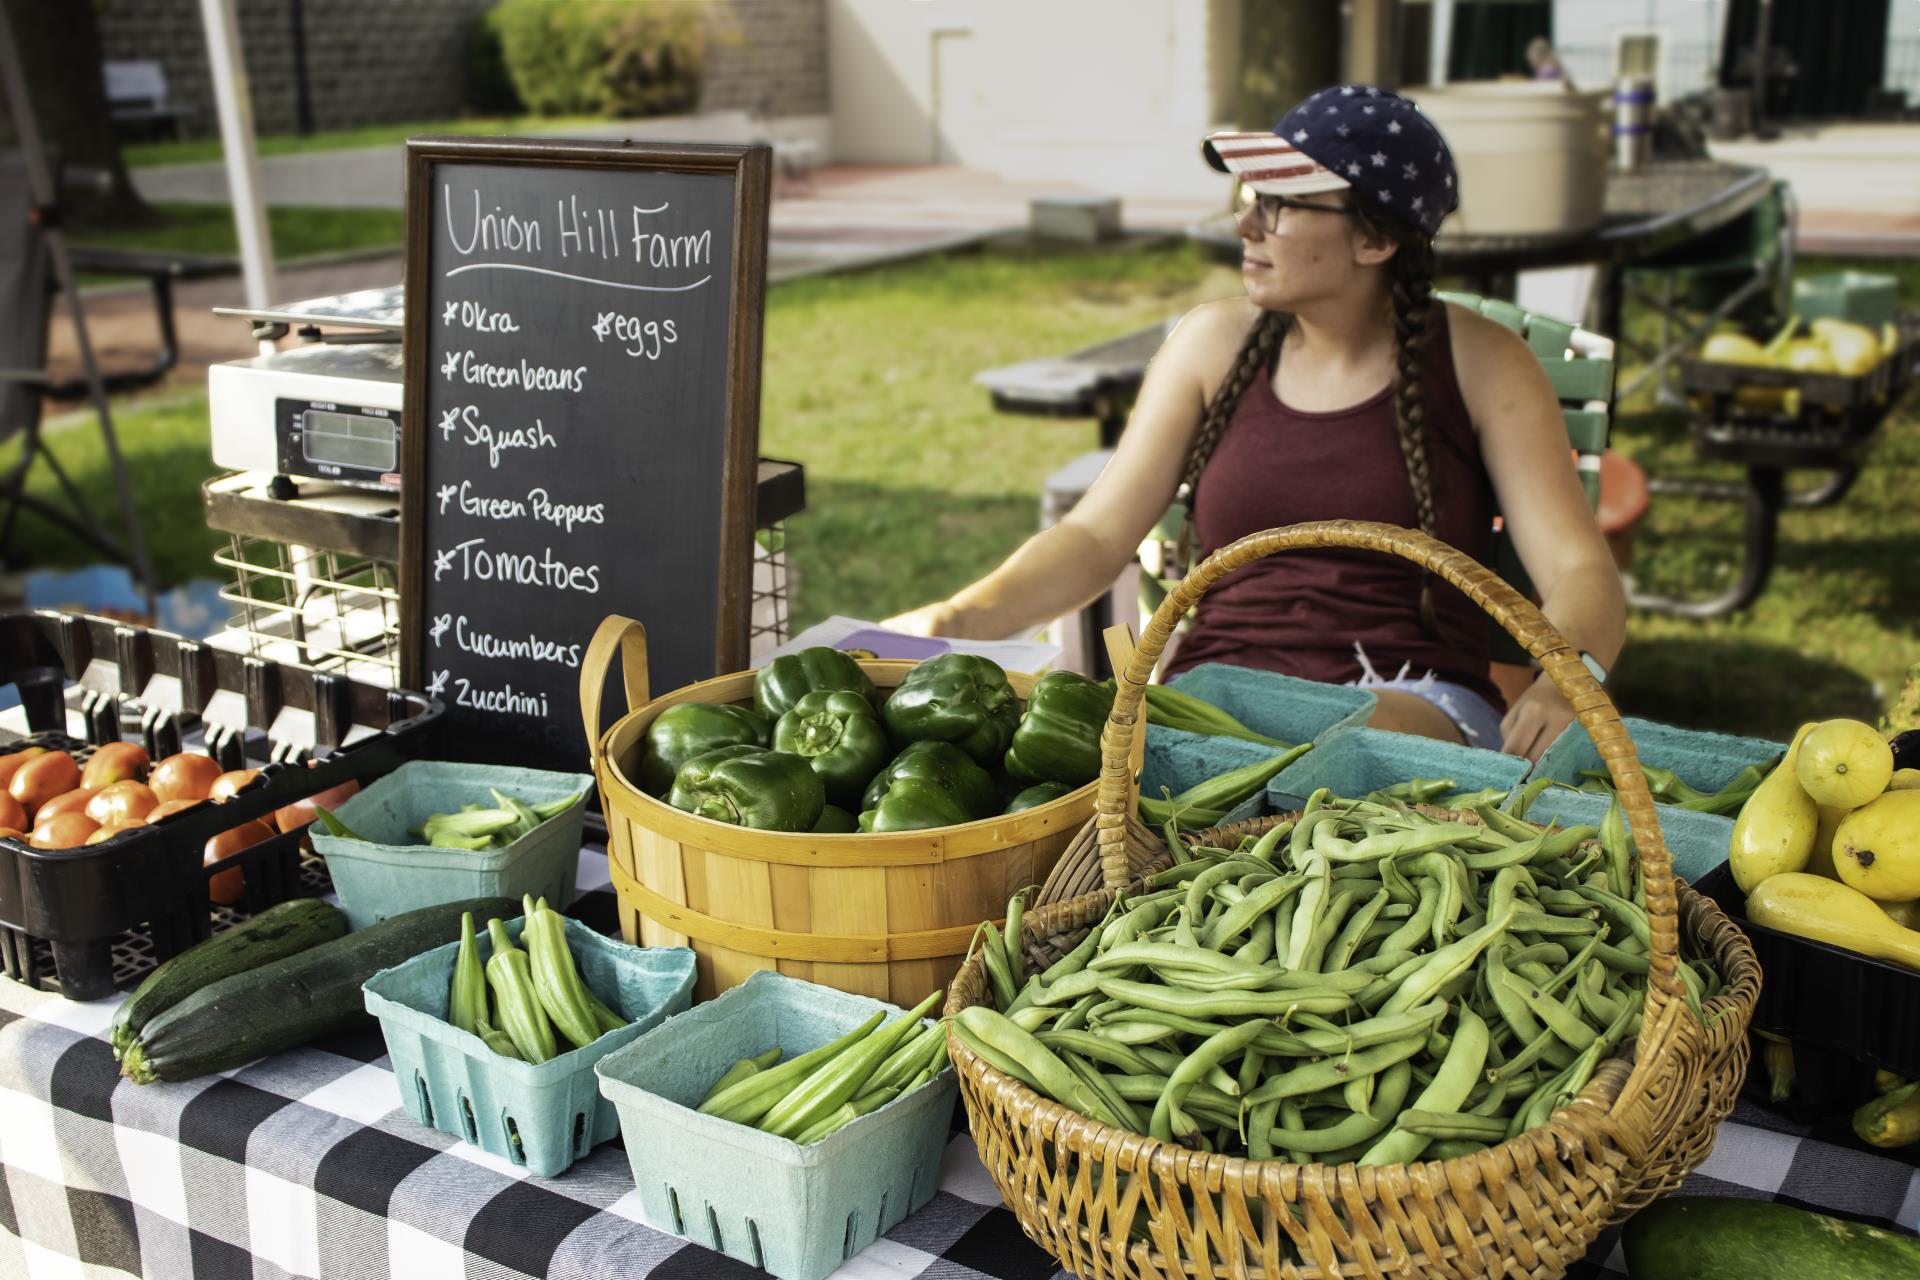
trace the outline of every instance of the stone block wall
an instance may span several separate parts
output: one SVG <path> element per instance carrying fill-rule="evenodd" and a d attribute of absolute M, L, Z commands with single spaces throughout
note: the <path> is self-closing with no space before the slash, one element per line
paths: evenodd
<path fill-rule="evenodd" d="M 302 0 L 301 7 L 309 97 L 316 131 L 458 116 L 464 109 L 471 24 L 494 0 Z M 716 27 L 723 33 L 710 50 L 702 104 L 709 110 L 764 110 L 773 117 L 825 114 L 828 110 L 826 0 L 726 0 L 713 6 Z M 215 136 L 218 125 L 198 0 L 105 0 L 99 19 L 105 59 L 159 61 L 185 137 Z M 237 0 L 240 35 L 251 83 L 256 130 L 262 134 L 294 132 L 296 124 L 295 45 L 289 0 Z"/>

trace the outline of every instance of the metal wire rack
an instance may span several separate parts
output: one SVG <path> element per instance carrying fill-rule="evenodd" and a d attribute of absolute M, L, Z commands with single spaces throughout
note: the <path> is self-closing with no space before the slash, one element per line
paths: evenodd
<path fill-rule="evenodd" d="M 750 606 L 749 647 L 751 660 L 757 664 L 764 654 L 789 639 L 793 585 L 797 576 L 789 562 L 789 534 L 786 520 L 782 520 L 756 530 Z"/>
<path fill-rule="evenodd" d="M 241 642 L 249 656 L 336 673 L 359 681 L 395 686 L 399 675 L 399 589 L 396 565 L 356 554 L 290 545 L 266 538 L 233 533 L 224 552 L 215 551 L 214 564 L 231 572 L 232 582 L 221 590 L 221 598 L 236 608 L 227 634 Z"/>

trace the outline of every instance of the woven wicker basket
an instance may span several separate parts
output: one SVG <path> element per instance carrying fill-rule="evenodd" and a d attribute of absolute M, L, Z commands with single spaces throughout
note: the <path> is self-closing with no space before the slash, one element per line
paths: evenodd
<path fill-rule="evenodd" d="M 1128 761 L 1143 689 L 1175 622 L 1222 576 L 1270 553 L 1300 548 L 1357 547 L 1393 553 L 1424 566 L 1465 592 L 1523 644 L 1567 697 L 1607 763 L 1638 846 L 1652 931 L 1652 963 L 1645 1020 L 1631 1055 L 1604 1063 L 1580 1097 L 1516 1139 L 1467 1157 L 1406 1165 L 1301 1165 L 1209 1155 L 1101 1125 L 1036 1094 L 949 1040 L 980 1157 L 1027 1234 L 1071 1272 L 1084 1278 L 1560 1276 L 1603 1230 L 1674 1187 L 1711 1151 L 1715 1127 L 1732 1109 L 1747 1066 L 1746 1032 L 1761 980 L 1751 945 L 1713 904 L 1676 882 L 1633 746 L 1610 700 L 1550 623 L 1509 585 L 1473 560 L 1417 532 L 1379 524 L 1341 521 L 1305 524 L 1250 536 L 1212 554 L 1162 603 L 1125 672 L 1103 741 L 1103 771 L 1094 819 L 1108 888 L 1030 913 L 1022 935 L 1045 956 L 1081 938 L 1129 880 Z M 1712 958 L 1728 981 L 1728 992 L 1707 1002 L 1705 1026 L 1688 1010 L 1676 964 L 1683 935 L 1692 951 Z M 989 999 L 978 956 L 956 976 L 946 1014 Z"/>
<path fill-rule="evenodd" d="M 1010 894 L 1045 877 L 1076 836 L 1090 842 L 1093 783 L 1034 808 L 951 827 L 896 833 L 822 834 L 774 832 L 737 827 L 684 812 L 644 792 L 632 781 L 649 724 L 667 707 L 688 702 L 752 704 L 753 671 L 720 676 L 653 697 L 649 695 L 644 628 L 616 614 L 603 621 L 582 662 L 582 708 L 608 830 L 609 865 L 623 938 L 649 946 L 689 946 L 698 956 L 697 1000 L 709 999 L 764 969 L 908 1006 L 950 981 L 980 920 L 999 917 Z M 603 731 L 599 725 L 603 685 L 616 654 L 621 662 L 629 711 Z M 897 686 L 914 663 L 866 660 L 861 665 L 881 690 Z M 1033 677 L 1009 672 L 1009 682 L 1023 700 L 1031 689 Z"/>

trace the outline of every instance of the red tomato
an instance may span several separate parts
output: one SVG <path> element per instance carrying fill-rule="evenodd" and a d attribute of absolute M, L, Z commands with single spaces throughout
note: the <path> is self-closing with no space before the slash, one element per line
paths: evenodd
<path fill-rule="evenodd" d="M 151 825 L 175 813 L 182 812 L 197 807 L 206 801 L 189 799 L 183 800 L 162 801 L 146 814 L 146 821 Z"/>
<path fill-rule="evenodd" d="M 76 787 L 47 801 L 35 810 L 34 821 L 36 826 L 60 814 L 71 812 L 84 812 L 97 794 L 94 790 L 83 787 Z"/>
<path fill-rule="evenodd" d="M 224 802 L 250 783 L 259 771 L 255 769 L 243 769 L 222 773 L 212 783 L 207 794 L 207 798 L 216 802 Z"/>
<path fill-rule="evenodd" d="M 360 783 L 350 780 L 331 788 L 283 807 L 274 813 L 273 820 L 279 831 L 285 833 L 304 827 L 315 820 L 315 806 L 324 807 L 330 812 L 337 811 L 341 803 L 359 792 Z"/>
<path fill-rule="evenodd" d="M 116 782 L 127 780 L 143 781 L 150 771 L 150 760 L 145 748 L 135 743 L 116 742 L 99 746 L 88 760 L 82 775 L 82 785 L 103 789 Z"/>
<path fill-rule="evenodd" d="M 47 802 L 80 786 L 80 770 L 67 752 L 48 752 L 31 758 L 16 768 L 8 788 L 11 795 L 33 816 Z"/>
<path fill-rule="evenodd" d="M 208 866 L 274 836 L 275 832 L 264 821 L 250 820 L 236 828 L 220 833 L 207 841 L 203 855 L 203 866 Z M 209 881 L 209 896 L 214 902 L 226 905 L 236 905 L 244 899 L 244 876 L 241 867 L 237 865 L 214 874 Z"/>
<path fill-rule="evenodd" d="M 180 752 L 161 761 L 153 768 L 148 784 L 161 802 L 177 800 L 205 800 L 214 781 L 223 773 L 219 763 L 208 756 L 191 752 Z"/>
<path fill-rule="evenodd" d="M 33 746 L 0 756 L 0 789 L 8 786 L 16 772 L 29 760 L 47 754 L 46 748 Z"/>
<path fill-rule="evenodd" d="M 82 812 L 74 811 L 60 814 L 36 824 L 31 839 L 32 847 L 44 849 L 67 849 L 81 846 L 99 826 Z"/>
<path fill-rule="evenodd" d="M 92 797 L 85 809 L 89 817 L 105 826 L 123 825 L 135 820 L 143 820 L 160 803 L 153 792 L 143 783 L 133 780 L 124 780 L 105 787 Z"/>

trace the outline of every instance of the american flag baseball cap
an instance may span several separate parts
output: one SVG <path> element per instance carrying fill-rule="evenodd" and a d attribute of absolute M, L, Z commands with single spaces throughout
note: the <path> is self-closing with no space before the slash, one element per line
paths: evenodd
<path fill-rule="evenodd" d="M 1408 98 L 1372 86 L 1352 84 L 1321 89 L 1291 110 L 1270 132 L 1217 132 L 1204 139 L 1203 155 L 1215 169 L 1232 175 L 1259 194 L 1300 195 L 1350 189 L 1375 212 L 1433 235 L 1444 217 L 1458 206 L 1457 176 L 1450 152 L 1440 133 Z"/>

